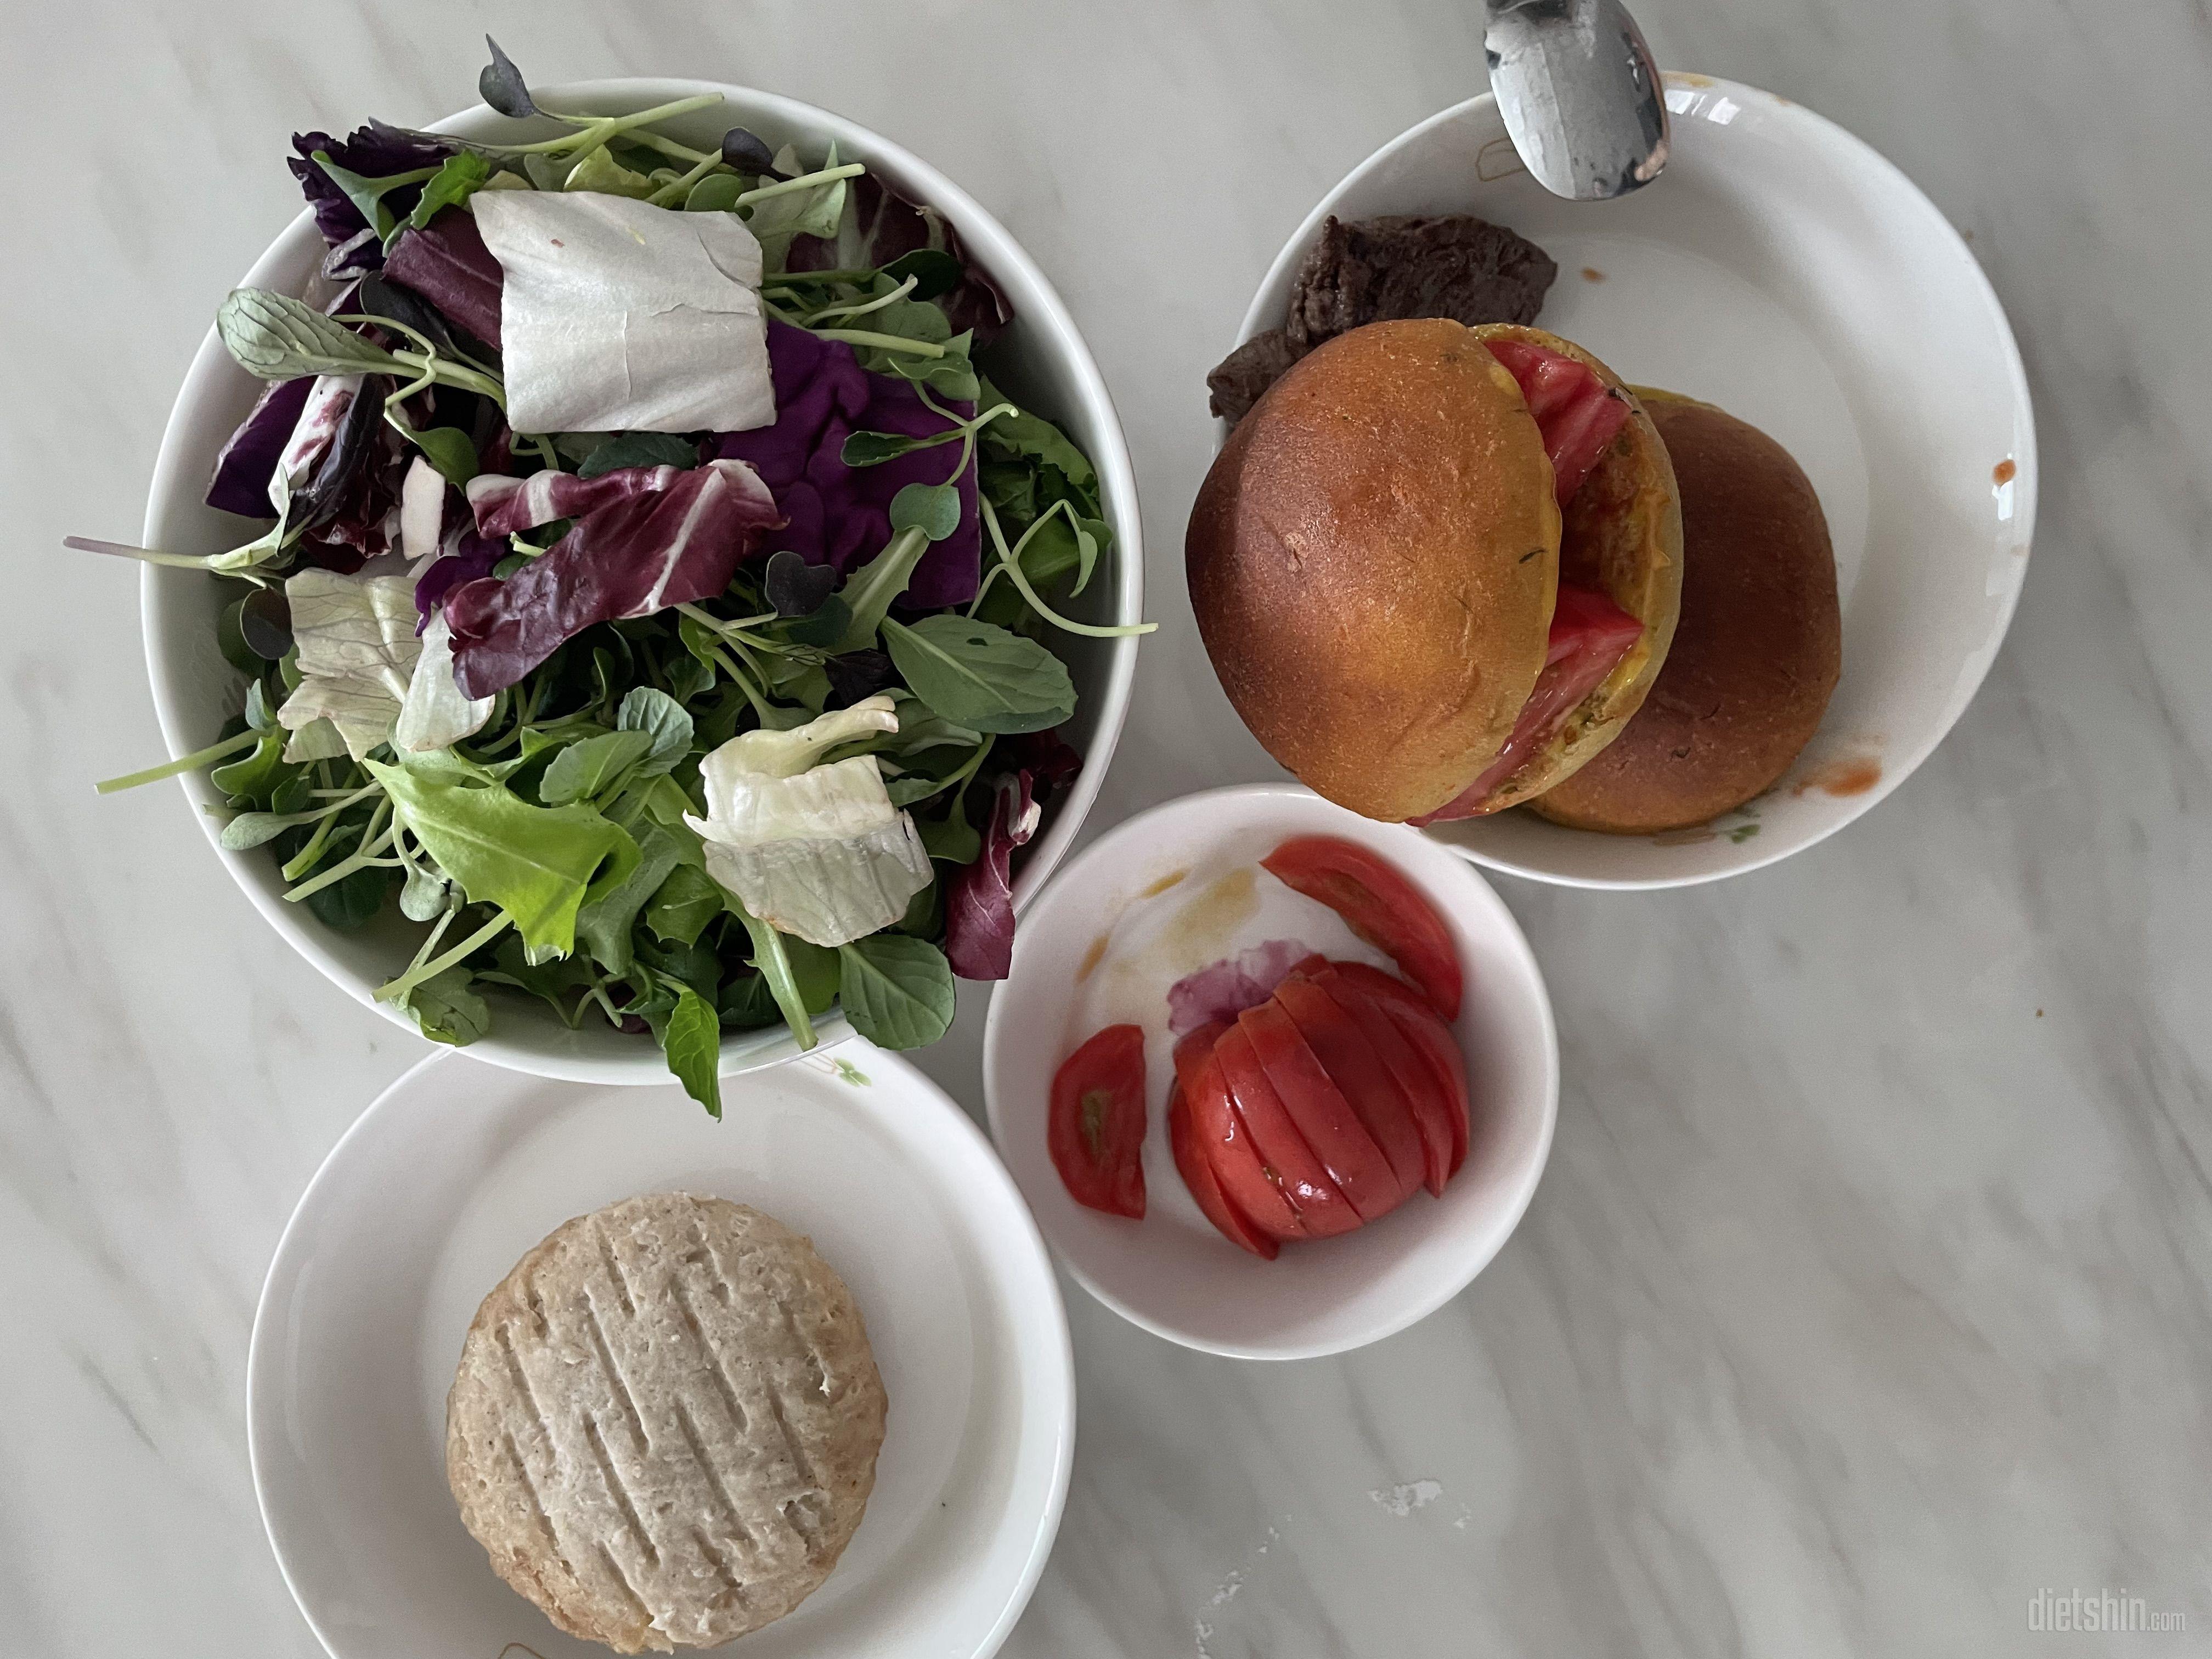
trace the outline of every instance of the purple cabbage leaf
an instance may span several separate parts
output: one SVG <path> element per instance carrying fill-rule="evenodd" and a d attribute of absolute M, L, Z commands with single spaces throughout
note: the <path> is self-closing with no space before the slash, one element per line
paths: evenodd
<path fill-rule="evenodd" d="M 1001 980 L 1010 973 L 1015 922 L 1011 880 L 1012 851 L 1029 842 L 1040 824 L 1042 811 L 1033 794 L 1031 775 L 1025 769 L 1000 781 L 979 856 L 952 876 L 945 893 L 945 956 L 959 976 L 979 981 Z"/>

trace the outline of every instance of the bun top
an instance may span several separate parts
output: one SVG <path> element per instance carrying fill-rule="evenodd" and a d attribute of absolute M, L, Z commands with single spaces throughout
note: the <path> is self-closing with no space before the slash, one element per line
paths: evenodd
<path fill-rule="evenodd" d="M 1640 710 L 1602 754 L 1532 804 L 1541 815 L 1568 826 L 1620 833 L 1653 833 L 1702 824 L 1753 798 L 1780 778 L 1819 726 L 1839 672 L 1841 631 L 1833 552 L 1816 492 L 1787 451 L 1761 431 L 1710 405 L 1648 388 L 1640 394 L 1668 449 L 1680 487 L 1686 556 L 1680 623 L 1662 668 Z"/>
<path fill-rule="evenodd" d="M 1514 380 L 1466 326 L 1447 319 L 1373 323 L 1322 344 L 1286 373 L 1237 427 L 1202 484 L 1187 534 L 1187 575 L 1200 630 L 1224 690 L 1243 720 L 1274 757 L 1323 796 L 1374 818 L 1398 821 L 1441 808 L 1479 775 L 1507 738 L 1544 662 L 1558 575 L 1561 521 L 1542 438 Z"/>

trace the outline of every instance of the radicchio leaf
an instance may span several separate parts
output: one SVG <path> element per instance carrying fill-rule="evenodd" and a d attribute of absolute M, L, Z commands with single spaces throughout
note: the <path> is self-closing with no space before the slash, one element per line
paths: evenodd
<path fill-rule="evenodd" d="M 615 501 L 667 490 L 686 469 L 659 465 L 615 469 L 587 477 L 560 471 L 544 470 L 527 478 L 481 474 L 465 487 L 478 535 L 501 538 L 564 518 L 580 519 Z"/>
<path fill-rule="evenodd" d="M 456 588 L 444 600 L 453 633 L 457 686 L 469 698 L 483 698 L 514 684 L 571 636 L 598 622 L 651 615 L 668 606 L 713 598 L 726 589 L 739 565 L 781 521 L 769 489 L 752 469 L 740 462 L 717 460 L 694 470 L 665 469 L 672 480 L 665 489 L 614 501 L 582 515 L 562 541 L 505 580 L 479 579 Z"/>
<path fill-rule="evenodd" d="M 911 202 L 889 188 L 872 171 L 848 181 L 848 202 L 837 237 L 795 236 L 786 256 L 785 269 L 793 271 L 872 269 L 886 265 L 901 256 L 921 249 L 942 250 L 960 261 L 964 270 L 961 281 L 938 301 L 954 334 L 973 329 L 975 349 L 988 345 L 1012 319 L 1012 307 L 987 274 L 968 258 L 956 232 L 935 209 Z"/>
<path fill-rule="evenodd" d="M 916 451 L 866 468 L 848 468 L 842 458 L 846 438 L 857 430 L 930 437 L 945 431 L 949 423 L 923 404 L 912 383 L 863 369 L 851 346 L 770 319 L 767 341 L 777 412 L 774 425 L 717 437 L 716 453 L 751 463 L 767 483 L 787 522 L 775 544 L 843 573 L 874 556 L 891 538 L 890 502 L 908 483 L 942 483 L 960 454 L 956 442 Z M 975 467 L 971 463 L 957 483 L 962 514 L 952 536 L 930 544 L 914 574 L 904 603 L 917 609 L 936 609 L 971 600 L 980 582 L 981 541 Z M 964 418 L 972 413 L 972 404 L 945 403 Z"/>
<path fill-rule="evenodd" d="M 268 490 L 278 461 L 297 424 L 316 379 L 312 375 L 265 384 L 256 404 L 219 453 L 205 500 L 209 506 L 244 517 L 266 519 L 274 516 Z"/>
<path fill-rule="evenodd" d="M 945 896 L 945 954 L 957 975 L 981 981 L 1006 979 L 1011 969 L 1014 919 L 1011 878 L 1011 854 L 1033 836 L 1041 819 L 1041 811 L 1033 796 L 1031 774 L 1024 769 L 1000 781 L 980 855 L 952 877 Z"/>
<path fill-rule="evenodd" d="M 1030 774 L 1036 799 L 1042 804 L 1048 804 L 1058 792 L 1073 781 L 1082 769 L 1082 757 L 1061 736 L 1058 726 L 1040 731 L 1000 738 L 998 753 L 1018 769 Z"/>
<path fill-rule="evenodd" d="M 392 389 L 388 376 L 362 376 L 308 480 L 293 490 L 291 522 L 307 529 L 318 529 L 339 519 L 349 504 L 361 509 L 365 504 L 353 486 L 380 447 L 377 440 L 387 429 L 382 419 L 385 397 Z"/>
<path fill-rule="evenodd" d="M 1231 1022 L 1243 1012 L 1267 1001 L 1295 964 L 1310 953 L 1309 945 L 1297 940 L 1274 939 L 1250 947 L 1234 957 L 1216 961 L 1185 976 L 1170 988 L 1167 995 L 1171 1034 L 1178 1037 L 1214 1021 Z"/>
<path fill-rule="evenodd" d="M 418 615 L 416 633 L 422 635 L 428 623 L 449 592 L 465 583 L 490 576 L 498 562 L 510 550 L 505 542 L 482 538 L 473 530 L 463 529 L 441 556 L 429 565 L 417 580 L 413 594 Z"/>
<path fill-rule="evenodd" d="M 317 149 L 325 152 L 341 168 L 370 179 L 434 166 L 461 148 L 457 142 L 403 131 L 378 123 L 358 128 L 342 143 L 323 131 L 293 135 L 295 155 L 287 164 L 300 182 L 323 236 L 334 249 L 370 228 L 359 209 L 313 157 Z M 404 185 L 389 193 L 385 199 L 395 214 L 404 216 L 419 194 L 419 185 Z M 354 267 L 366 269 L 379 264 L 374 246 L 358 248 L 351 257 Z"/>
<path fill-rule="evenodd" d="M 450 323 L 483 345 L 495 349 L 501 345 L 502 269 L 484 243 L 471 213 L 450 207 L 436 214 L 425 227 L 402 231 L 382 264 L 385 279 L 424 299 Z"/>

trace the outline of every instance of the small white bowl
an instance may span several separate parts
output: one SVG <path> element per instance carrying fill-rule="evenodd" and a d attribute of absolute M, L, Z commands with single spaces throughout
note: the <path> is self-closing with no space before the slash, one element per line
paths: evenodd
<path fill-rule="evenodd" d="M 607 1650 L 564 1636 L 502 1582 L 463 1526 L 445 1477 L 445 1400 L 476 1307 L 525 1253 L 563 1221 L 639 1192 L 684 1190 L 750 1203 L 810 1237 L 860 1303 L 890 1403 L 886 1433 L 866 1516 L 832 1576 L 796 1613 L 744 1638 L 746 1659 L 878 1654 L 887 1659 L 982 1659 L 1001 1644 L 1036 1586 L 1060 1522 L 1073 1461 L 1075 1397 L 1066 1311 L 1036 1229 L 978 1129 L 912 1065 L 856 1040 L 836 1056 L 785 1066 L 731 1087 L 727 1121 L 715 1124 L 678 1089 L 579 1087 L 432 1056 L 393 1085 L 346 1133 L 307 1188 L 279 1243 L 256 1313 L 247 1370 L 247 1429 L 256 1493 L 280 1569 L 307 1620 L 334 1659 L 534 1652 L 545 1659 L 587 1659 Z"/>
<path fill-rule="evenodd" d="M 990 1127 L 1002 1157 L 1051 1246 L 1085 1288 L 1133 1323 L 1189 1347 L 1245 1358 L 1290 1359 L 1342 1352 L 1387 1337 L 1436 1310 L 1469 1283 L 1498 1253 L 1528 1205 L 1549 1151 L 1558 1106 L 1558 1046 L 1552 1009 L 1536 961 L 1512 915 L 1474 869 L 1412 828 L 1366 820 L 1293 785 L 1229 787 L 1183 797 L 1138 815 L 1084 850 L 1037 898 L 1017 937 L 1012 975 L 994 994 L 985 1034 L 983 1071 Z M 1085 1208 L 1070 1196 L 1047 1152 L 1047 1101 L 1057 1066 L 1091 1032 L 1073 1029 L 1079 978 L 1127 906 L 1182 871 L 1258 860 L 1289 836 L 1336 835 L 1370 848 L 1406 873 L 1445 917 L 1468 981 L 1455 1034 L 1468 1061 L 1474 1129 L 1469 1157 L 1439 1199 L 1418 1191 L 1388 1216 L 1339 1238 L 1286 1246 L 1275 1261 L 1261 1261 L 1226 1241 L 1201 1215 L 1174 1166 L 1161 1108 L 1168 1083 L 1154 1077 L 1145 1152 L 1147 1216 L 1137 1222 Z"/>
<path fill-rule="evenodd" d="M 840 116 L 793 99 L 709 81 L 605 79 L 537 90 L 549 105 L 586 113 L 626 112 L 711 91 L 723 94 L 722 105 L 663 124 L 673 136 L 709 148 L 733 125 L 815 155 L 834 140 L 842 156 L 863 161 L 905 195 L 937 208 L 1012 301 L 1017 319 L 986 356 L 994 382 L 1062 425 L 1094 462 L 1116 545 L 1108 566 L 1073 610 L 1087 621 L 1132 623 L 1142 613 L 1142 537 L 1133 469 L 1111 398 L 1090 352 L 1051 284 L 1003 226 L 953 182 L 902 147 Z M 203 499 L 216 452 L 252 404 L 261 384 L 234 365 L 211 328 L 179 391 L 156 463 L 143 537 L 145 544 L 181 553 L 216 550 L 247 538 L 250 523 L 207 507 Z M 215 622 L 229 588 L 198 573 L 147 566 L 142 580 L 142 609 L 151 684 L 163 736 L 173 757 L 207 745 L 238 705 L 240 678 L 217 650 Z M 180 780 L 196 818 L 245 894 L 293 949 L 354 998 L 412 1032 L 408 1015 L 374 999 L 374 990 L 406 964 L 419 935 L 392 908 L 362 933 L 341 935 L 281 897 L 286 885 L 265 848 L 230 854 L 219 847 L 221 797 L 202 774 Z M 1127 714 L 1136 662 L 1136 639 L 1055 638 L 1080 696 L 1066 734 L 1085 763 L 1015 878 L 1017 906 L 1037 889 L 1072 843 L 1100 787 Z M 657 1084 L 668 1075 L 656 1045 L 590 1019 L 573 1032 L 535 998 L 499 998 L 492 1032 L 466 1050 L 471 1055 L 530 1073 L 582 1082 Z M 323 256 L 324 243 L 304 211 L 256 262 L 241 283 L 298 293 Z M 720 1069 L 730 1075 L 787 1060 L 800 1052 L 787 1030 L 725 1034 Z M 511 138 L 526 129 L 478 104 L 431 129 L 466 137 Z M 836 1011 L 816 1024 L 825 1043 L 849 1036 L 850 1026 Z M 537 137 L 567 130 L 541 120 Z"/>
<path fill-rule="evenodd" d="M 1705 881 L 1760 867 L 1832 835 L 1897 787 L 1925 758 L 1967 707 L 2002 641 L 2027 567 L 2036 504 L 2036 444 L 2026 376 L 2002 306 L 1964 242 L 1932 203 L 1894 166 L 1843 128 L 1767 92 L 1698 75 L 1667 76 L 1674 151 L 1659 181 L 1618 202 L 1575 204 L 1548 194 L 1523 169 L 1490 94 L 1440 113 L 1382 146 L 1324 198 L 1279 254 L 1245 318 L 1239 341 L 1281 325 L 1295 271 L 1326 218 L 1469 210 L 1520 232 L 1546 249 L 1560 268 L 1539 324 L 1589 348 L 1628 380 L 1707 399 L 1769 433 L 1791 452 L 1817 487 L 1833 537 L 1843 610 L 1843 675 L 1822 726 L 1788 775 L 1765 795 L 1704 828 L 1652 836 L 1613 836 L 1564 829 L 1522 810 L 1430 830 L 1480 864 L 1538 879 L 1585 887 L 1655 888 Z"/>

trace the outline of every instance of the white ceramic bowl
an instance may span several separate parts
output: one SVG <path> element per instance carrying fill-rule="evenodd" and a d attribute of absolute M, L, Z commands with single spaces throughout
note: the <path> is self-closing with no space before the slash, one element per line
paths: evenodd
<path fill-rule="evenodd" d="M 887 1430 L 867 1513 L 826 1583 L 793 1614 L 744 1638 L 746 1659 L 878 1654 L 887 1659 L 983 1659 L 1001 1644 L 1034 1588 L 1058 1528 L 1072 1463 L 1075 1401 L 1066 1312 L 1037 1231 L 985 1139 L 959 1108 L 910 1065 L 856 1040 L 839 1053 L 760 1073 L 730 1089 L 728 1120 L 714 1124 L 677 1089 L 579 1087 L 432 1056 L 392 1086 L 340 1140 L 303 1195 L 274 1257 L 256 1316 L 246 1380 L 249 1443 L 258 1503 L 282 1570 L 308 1622 L 336 1659 L 399 1659 L 530 1650 L 547 1659 L 586 1659 L 607 1650 L 565 1637 L 499 1578 L 461 1523 L 444 1475 L 445 1401 L 475 1308 L 526 1251 L 564 1220 L 637 1193 L 684 1189 L 752 1204 L 809 1236 L 859 1301 L 890 1401 Z"/>
<path fill-rule="evenodd" d="M 1468 210 L 1514 228 L 1547 249 L 1560 269 L 1539 322 L 1594 351 L 1627 380 L 1707 399 L 1770 433 L 1792 453 L 1817 487 L 1833 535 L 1843 611 L 1843 676 L 1820 732 L 1778 787 L 1704 829 L 1626 838 L 1563 829 L 1522 810 L 1430 831 L 1481 864 L 1543 880 L 1593 887 L 1661 888 L 1744 872 L 1811 845 L 1852 821 L 1904 781 L 1960 718 L 2002 641 L 2027 564 L 2038 475 L 2032 410 L 2021 361 L 2000 303 L 1962 240 L 1908 178 L 1863 143 L 1823 118 L 1763 91 L 1698 75 L 1667 76 L 1674 154 L 1658 182 L 1612 204 L 1571 204 L 1545 191 L 1522 167 L 1489 94 L 1442 112 L 1384 145 L 1328 194 L 1285 245 L 1253 301 L 1238 340 L 1281 325 L 1294 272 L 1326 217 Z"/>
<path fill-rule="evenodd" d="M 994 992 L 985 1032 L 984 1078 L 991 1133 L 1046 1238 L 1077 1279 L 1103 1303 L 1141 1327 L 1188 1346 L 1244 1358 L 1299 1358 L 1352 1349 L 1391 1334 L 1434 1310 L 1469 1283 L 1496 1255 L 1528 1206 L 1549 1151 L 1558 1106 L 1558 1047 L 1552 1010 L 1539 969 L 1518 925 L 1485 880 L 1464 861 L 1411 828 L 1366 820 L 1293 785 L 1230 787 L 1184 797 L 1139 814 L 1084 850 L 1036 899 L 1016 941 L 1012 975 Z M 1418 1191 L 1390 1214 L 1340 1238 L 1288 1246 L 1270 1263 L 1224 1239 L 1197 1209 L 1174 1165 L 1163 1117 L 1169 1079 L 1150 1077 L 1151 1120 L 1144 1151 L 1148 1213 L 1140 1222 L 1103 1214 L 1073 1201 L 1047 1152 L 1047 1104 L 1054 1071 L 1091 1031 L 1076 1029 L 1078 979 L 1125 908 L 1177 872 L 1258 860 L 1293 834 L 1337 835 L 1370 848 L 1401 869 L 1434 903 L 1451 929 L 1468 984 L 1455 1032 L 1468 1061 L 1474 1126 L 1468 1159 L 1437 1199 Z"/>
<path fill-rule="evenodd" d="M 710 91 L 723 94 L 722 105 L 664 124 L 672 135 L 711 148 L 727 127 L 743 124 L 775 146 L 789 142 L 817 155 L 834 139 L 842 157 L 864 161 L 904 194 L 939 209 L 1012 301 L 1017 319 L 985 356 L 992 378 L 1017 398 L 1062 424 L 1095 464 L 1116 547 L 1109 566 L 1072 609 L 1086 621 L 1134 622 L 1142 611 L 1141 531 L 1133 469 L 1111 399 L 1091 354 L 1049 281 L 997 221 L 950 179 L 896 144 L 842 117 L 794 100 L 726 84 L 690 80 L 614 79 L 537 89 L 549 105 L 583 113 L 622 112 Z M 211 328 L 180 390 L 157 460 L 144 528 L 144 544 L 180 552 L 213 551 L 246 540 L 248 523 L 205 507 L 203 498 L 216 453 L 253 402 L 260 384 L 231 362 Z M 239 704 L 240 678 L 218 653 L 214 621 L 231 589 L 199 574 L 148 566 L 141 585 L 149 675 L 160 723 L 172 756 L 204 747 Z M 284 884 L 265 849 L 228 854 L 216 843 L 222 819 L 201 810 L 221 800 L 203 774 L 181 780 L 194 816 L 241 890 L 290 946 L 353 997 L 411 1031 L 409 1016 L 373 999 L 374 989 L 406 964 L 418 934 L 395 910 L 357 934 L 337 934 L 281 897 Z M 1018 906 L 1036 890 L 1071 844 L 1097 792 L 1125 718 L 1135 669 L 1136 640 L 1059 637 L 1054 647 L 1067 661 L 1080 701 L 1067 735 L 1085 762 L 1015 879 Z M 571 1032 L 541 1002 L 518 995 L 497 1000 L 493 1032 L 470 1047 L 470 1054 L 521 1071 L 578 1081 L 659 1083 L 667 1076 L 656 1045 L 592 1020 Z M 241 283 L 298 292 L 323 256 L 324 244 L 304 211 L 254 264 Z M 725 1035 L 721 1068 L 726 1075 L 787 1060 L 799 1049 L 779 1027 L 763 1033 Z M 436 131 L 507 139 L 525 130 L 480 105 L 436 125 Z M 825 1042 L 849 1035 L 849 1024 L 836 1012 L 817 1024 Z M 565 130 L 543 121 L 536 137 Z"/>

